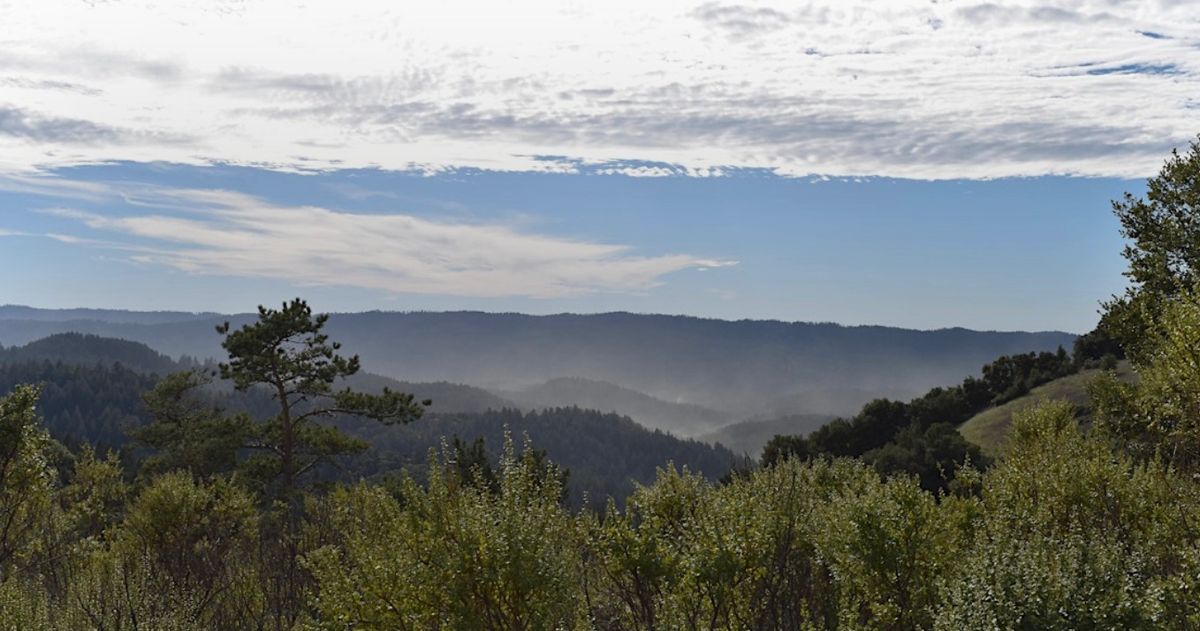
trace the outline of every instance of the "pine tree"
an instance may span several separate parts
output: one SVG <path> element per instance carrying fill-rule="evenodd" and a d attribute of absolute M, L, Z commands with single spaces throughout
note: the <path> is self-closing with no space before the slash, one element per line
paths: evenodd
<path fill-rule="evenodd" d="M 228 321 L 216 330 L 227 337 L 222 344 L 229 356 L 229 362 L 218 365 L 220 374 L 242 392 L 256 387 L 264 387 L 278 406 L 278 412 L 256 428 L 248 445 L 266 457 L 267 471 L 276 477 L 280 494 L 292 499 L 299 485 L 299 478 L 319 464 L 333 457 L 363 450 L 367 444 L 317 420 L 329 420 L 339 416 L 361 416 L 387 423 L 407 423 L 420 418 L 428 401 L 416 402 L 411 394 L 397 392 L 386 388 L 378 395 L 334 389 L 335 382 L 357 373 L 361 367 L 358 356 L 344 357 L 338 353 L 340 346 L 321 331 L 329 319 L 327 314 L 314 315 L 308 303 L 298 298 L 276 310 L 260 306 L 258 320 L 233 332 Z"/>

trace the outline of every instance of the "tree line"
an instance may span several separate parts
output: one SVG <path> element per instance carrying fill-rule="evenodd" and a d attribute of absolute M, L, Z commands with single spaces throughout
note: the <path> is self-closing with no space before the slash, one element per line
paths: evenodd
<path fill-rule="evenodd" d="M 423 480 L 428 450 L 455 438 L 484 439 L 486 454 L 495 462 L 499 457 L 506 426 L 515 437 L 527 436 L 572 474 L 567 488 L 570 505 L 601 509 L 610 495 L 622 502 L 633 489 L 634 481 L 651 482 L 659 465 L 671 460 L 716 480 L 735 464 L 735 456 L 725 448 L 649 430 L 620 415 L 570 407 L 523 411 L 484 390 L 448 383 L 404 383 L 360 372 L 338 382 L 337 388 L 351 387 L 378 394 L 384 387 L 407 388 L 433 400 L 418 423 L 384 425 L 368 419 L 340 415 L 329 423 L 370 445 L 370 449 L 316 465 L 314 473 L 324 485 L 363 478 L 383 484 L 395 481 L 403 469 Z M 86 443 L 99 453 L 115 450 L 128 478 L 136 475 L 145 461 L 162 461 L 162 455 L 132 439 L 155 418 L 142 396 L 161 382 L 183 379 L 192 385 L 181 402 L 190 410 L 220 410 L 227 416 L 245 414 L 248 419 L 263 419 L 274 414 L 270 393 L 258 388 L 238 392 L 216 375 L 217 363 L 191 360 L 173 362 L 138 343 L 87 335 L 59 334 L 19 347 L 0 349 L 0 394 L 24 383 L 41 386 L 38 409 L 50 437 L 73 452 Z M 155 375 L 145 372 L 151 365 L 160 369 Z M 159 413 L 180 414 L 160 407 Z"/>
<path fill-rule="evenodd" d="M 806 436 L 778 435 L 768 441 L 761 457 L 761 466 L 772 466 L 788 458 L 841 457 L 859 458 L 884 475 L 914 475 L 928 491 L 944 490 L 952 482 L 957 470 L 964 465 L 980 470 L 989 463 L 978 447 L 965 440 L 957 431 L 957 427 L 984 410 L 1023 396 L 1039 385 L 1076 373 L 1083 366 L 1097 365 L 1102 359 L 1088 356 L 1089 346 L 1077 345 L 1073 356 L 1060 347 L 1054 352 L 1034 352 L 1001 357 L 983 366 L 981 377 L 967 376 L 960 385 L 934 388 L 925 394 L 906 402 L 880 398 L 869 402 L 854 417 L 835 419 Z"/>

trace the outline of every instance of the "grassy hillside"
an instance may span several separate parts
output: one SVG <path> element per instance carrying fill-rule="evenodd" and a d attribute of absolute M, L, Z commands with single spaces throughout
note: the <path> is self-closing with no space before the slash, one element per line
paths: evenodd
<path fill-rule="evenodd" d="M 995 455 L 1003 449 L 1014 414 L 1029 408 L 1044 400 L 1066 400 L 1077 406 L 1080 417 L 1086 420 L 1090 417 L 1090 402 L 1086 383 L 1099 374 L 1100 370 L 1089 370 L 1055 380 L 1033 389 L 1029 394 L 999 406 L 985 410 L 960 426 L 959 431 L 966 439 L 978 445 L 989 455 Z M 1117 371 L 1119 378 L 1129 381 L 1135 377 L 1129 362 L 1120 362 Z"/>

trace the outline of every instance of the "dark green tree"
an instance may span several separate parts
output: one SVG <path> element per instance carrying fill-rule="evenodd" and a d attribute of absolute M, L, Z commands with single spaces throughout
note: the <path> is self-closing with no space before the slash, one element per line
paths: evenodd
<path fill-rule="evenodd" d="M 1128 241 L 1123 254 L 1130 265 L 1125 274 L 1132 283 L 1123 296 L 1115 297 L 1104 305 L 1104 312 L 1100 327 L 1118 342 L 1135 362 L 1156 342 L 1155 323 L 1167 303 L 1195 287 L 1200 280 L 1200 136 L 1182 156 L 1176 149 L 1156 176 L 1148 179 L 1145 199 L 1128 193 L 1121 199 L 1113 202 L 1114 211 L 1122 226 L 1121 233 Z"/>
<path fill-rule="evenodd" d="M 1076 366 L 1080 368 L 1096 366 L 1105 361 L 1105 358 L 1109 358 L 1113 361 L 1124 358 L 1125 354 L 1123 349 L 1118 341 L 1112 337 L 1111 331 L 1102 326 L 1097 326 L 1094 330 L 1077 338 L 1073 346 L 1073 360 Z"/>
<path fill-rule="evenodd" d="M 450 478 L 465 486 L 471 486 L 493 494 L 499 493 L 501 489 L 501 479 L 493 465 L 484 438 L 480 437 L 469 443 L 455 436 L 446 455 L 447 472 Z M 526 435 L 524 447 L 517 458 L 533 475 L 533 479 L 538 486 L 549 484 L 552 479 L 561 492 L 560 501 L 565 504 L 568 498 L 567 485 L 570 473 L 568 469 L 559 466 L 550 461 L 545 450 L 534 448 Z M 506 429 L 505 438 L 506 445 L 512 440 Z"/>
<path fill-rule="evenodd" d="M 347 435 L 331 425 L 317 422 L 344 416 L 367 417 L 387 424 L 407 423 L 420 418 L 429 401 L 417 402 L 412 395 L 385 389 L 378 395 L 357 392 L 347 388 L 335 390 L 335 383 L 358 372 L 360 368 L 359 356 L 345 357 L 339 354 L 340 344 L 330 341 L 322 330 L 329 319 L 327 314 L 314 315 L 307 302 L 297 298 L 277 310 L 259 306 L 258 320 L 234 331 L 228 322 L 216 328 L 218 333 L 227 336 L 222 345 L 229 355 L 229 361 L 219 365 L 219 374 L 241 392 L 260 387 L 267 391 L 278 407 L 275 414 L 256 427 L 247 446 L 259 452 L 255 462 L 258 472 L 276 481 L 280 495 L 292 497 L 297 489 L 299 478 L 319 464 L 339 455 L 354 453 L 366 448 L 366 443 Z"/>
<path fill-rule="evenodd" d="M 781 463 L 786 460 L 794 458 L 798 460 L 806 460 L 814 456 L 814 449 L 803 436 L 787 435 L 775 435 L 765 446 L 761 458 L 761 466 L 766 467 L 771 467 Z"/>
<path fill-rule="evenodd" d="M 150 424 L 132 429 L 129 433 L 137 444 L 155 450 L 154 454 L 143 459 L 140 467 L 144 474 L 184 469 L 199 478 L 208 478 L 233 471 L 237 465 L 238 451 L 243 448 L 255 433 L 251 418 L 245 413 L 230 415 L 206 400 L 202 395 L 204 389 L 211 385 L 213 374 L 198 370 L 171 373 L 143 396 L 143 403 L 153 420 Z"/>
<path fill-rule="evenodd" d="M 53 482 L 53 472 L 45 457 L 50 441 L 41 425 L 36 409 L 39 392 L 37 387 L 22 385 L 0 399 L 0 583 L 7 579 L 15 566 L 24 561 L 35 548 L 35 535 L 39 529 L 41 516 L 48 510 Z"/>
<path fill-rule="evenodd" d="M 480 437 L 469 443 L 454 435 L 450 448 L 452 457 L 446 462 L 450 474 L 461 483 L 479 487 L 492 493 L 499 493 L 500 482 L 491 464 L 484 439 Z"/>

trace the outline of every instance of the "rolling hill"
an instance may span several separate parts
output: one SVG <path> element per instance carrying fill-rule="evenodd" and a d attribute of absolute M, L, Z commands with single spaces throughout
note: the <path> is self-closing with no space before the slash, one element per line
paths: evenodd
<path fill-rule="evenodd" d="M 1035 388 L 1025 395 L 1001 405 L 981 412 L 961 425 L 958 430 L 967 440 L 980 446 L 987 455 L 994 455 L 1002 452 L 1015 414 L 1046 400 L 1067 400 L 1076 406 L 1081 419 L 1087 421 L 1090 417 L 1090 398 L 1087 391 L 1087 383 L 1099 374 L 1100 370 L 1088 370 L 1052 381 Z M 1131 381 L 1135 376 L 1128 362 L 1120 362 L 1117 371 L 1118 378 Z"/>
<path fill-rule="evenodd" d="M 360 353 L 366 370 L 404 381 L 463 383 L 495 390 L 520 390 L 566 376 L 605 382 L 669 402 L 696 405 L 726 414 L 728 419 L 805 413 L 852 414 L 866 401 L 879 396 L 902 398 L 916 396 L 936 385 L 955 382 L 1000 355 L 1069 347 L 1075 336 L 1060 332 L 979 332 L 959 328 L 923 331 L 876 326 L 847 326 L 825 323 L 706 319 L 693 317 L 620 313 L 540 316 L 470 312 L 371 312 L 333 315 L 326 331 L 350 353 Z M 63 312 L 10 307 L 0 309 L 0 344 L 22 344 L 56 333 L 72 331 L 143 342 L 162 354 L 208 358 L 221 356 L 220 339 L 212 327 L 229 319 L 235 326 L 252 321 L 254 315 L 218 316 L 198 314 L 79 311 Z"/>
<path fill-rule="evenodd" d="M 479 388 L 446 382 L 404 382 L 362 372 L 350 379 L 349 385 L 362 390 L 378 390 L 387 387 L 415 394 L 418 399 L 430 398 L 434 402 L 423 418 L 405 426 L 387 426 L 371 421 L 345 418 L 338 421 L 350 432 L 369 441 L 374 448 L 326 473 L 341 479 L 394 476 L 403 468 L 421 474 L 429 451 L 458 436 L 468 442 L 482 437 L 493 454 L 499 450 L 506 432 L 520 442 L 525 435 L 554 462 L 571 470 L 568 486 L 572 501 L 581 505 L 586 497 L 600 508 L 607 497 L 624 498 L 636 482 L 651 483 L 657 469 L 670 461 L 715 479 L 730 469 L 735 457 L 725 448 L 646 429 L 625 416 L 568 406 L 523 413 L 511 402 Z M 155 386 L 158 376 L 134 368 L 151 368 L 158 375 L 185 367 L 137 342 L 66 333 L 18 347 L 0 349 L 0 397 L 20 383 L 43 386 L 39 409 L 50 435 L 72 447 L 87 443 L 105 449 L 121 449 L 128 441 L 127 431 L 151 420 L 141 401 L 142 394 Z M 228 411 L 246 410 L 260 417 L 275 410 L 262 392 L 237 393 L 226 385 L 211 390 L 209 401 Z"/>
<path fill-rule="evenodd" d="M 671 463 L 715 480 L 729 471 L 735 463 L 735 455 L 723 446 L 677 438 L 664 432 L 647 430 L 627 417 L 573 407 L 525 412 L 512 409 L 491 411 L 480 414 L 436 414 L 407 425 L 387 426 L 372 422 L 357 421 L 346 424 L 347 431 L 365 439 L 374 446 L 371 453 L 355 462 L 354 470 L 358 475 L 377 476 L 403 468 L 419 471 L 426 462 L 428 451 L 457 436 L 468 442 L 481 437 L 494 457 L 499 452 L 507 432 L 519 446 L 527 436 L 534 448 L 543 449 L 552 461 L 569 469 L 568 489 L 573 504 L 602 508 L 608 496 L 621 501 L 632 492 L 635 483 L 647 484 L 653 481 L 659 468 Z"/>
<path fill-rule="evenodd" d="M 667 402 L 632 389 L 605 382 L 579 378 L 564 377 L 550 380 L 544 383 L 514 391 L 497 391 L 496 394 L 515 402 L 522 408 L 535 409 L 575 406 L 628 416 L 645 427 L 678 433 L 687 436 L 711 430 L 731 420 L 728 414 L 693 404 Z"/>
<path fill-rule="evenodd" d="M 808 414 L 769 419 L 752 419 L 726 425 L 707 433 L 697 436 L 697 440 L 718 444 L 728 447 L 735 454 L 744 455 L 757 460 L 767 442 L 776 435 L 806 435 L 832 420 L 833 416 L 818 414 Z"/>
<path fill-rule="evenodd" d="M 4 348 L 0 347 L 0 362 L 23 362 L 36 361 L 59 362 L 75 365 L 100 364 L 107 365 L 120 364 L 136 372 L 163 375 L 181 369 L 181 365 L 173 359 L 155 351 L 146 345 L 131 341 L 70 332 L 57 334 L 31 342 L 23 346 Z"/>

